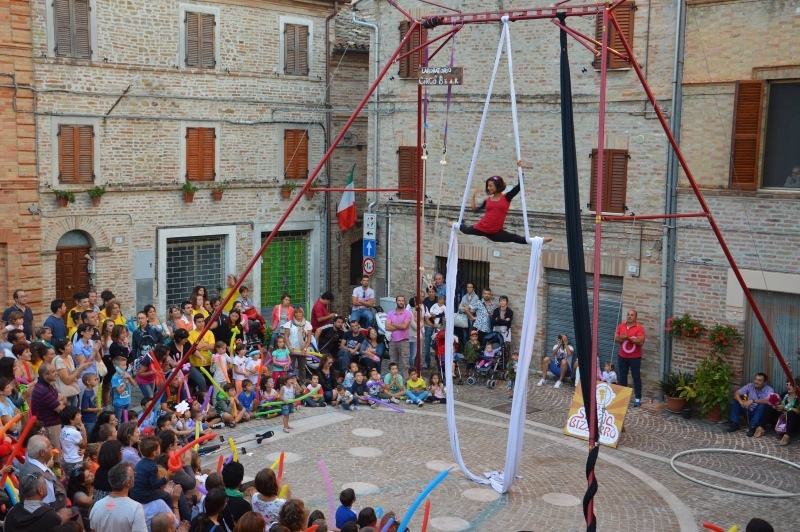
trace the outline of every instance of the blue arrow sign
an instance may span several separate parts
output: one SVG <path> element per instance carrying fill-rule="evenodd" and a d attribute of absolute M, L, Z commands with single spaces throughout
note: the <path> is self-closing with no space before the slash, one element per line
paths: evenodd
<path fill-rule="evenodd" d="M 372 240 L 364 239 L 363 242 L 363 258 L 374 258 L 376 255 L 376 241 Z"/>

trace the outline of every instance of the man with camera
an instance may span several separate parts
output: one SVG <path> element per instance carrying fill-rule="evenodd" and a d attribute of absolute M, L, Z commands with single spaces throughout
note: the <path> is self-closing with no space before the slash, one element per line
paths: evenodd
<path fill-rule="evenodd" d="M 554 386 L 556 388 L 560 388 L 563 384 L 563 379 L 572 375 L 572 371 L 570 362 L 574 353 L 574 349 L 569 343 L 567 335 L 561 333 L 557 338 L 556 343 L 552 350 L 552 358 L 547 356 L 542 358 L 541 367 L 542 377 L 536 385 L 540 387 L 545 384 L 548 371 L 558 378 Z"/>

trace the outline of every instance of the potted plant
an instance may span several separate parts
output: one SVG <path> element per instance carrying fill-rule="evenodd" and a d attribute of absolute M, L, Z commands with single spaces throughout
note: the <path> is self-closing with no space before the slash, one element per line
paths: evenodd
<path fill-rule="evenodd" d="M 724 355 L 728 354 L 734 347 L 742 343 L 742 335 L 736 327 L 730 325 L 718 323 L 708 330 L 708 340 L 711 345 L 713 352 Z"/>
<path fill-rule="evenodd" d="M 730 388 L 733 378 L 733 370 L 722 355 L 712 352 L 709 356 L 700 362 L 695 372 L 693 388 L 700 406 L 701 412 L 711 421 L 721 421 L 723 409 L 730 401 Z"/>
<path fill-rule="evenodd" d="M 697 319 L 692 317 L 687 312 L 683 316 L 677 317 L 672 317 L 668 319 L 664 330 L 673 338 L 677 337 L 698 338 L 703 335 L 706 330 L 705 326 Z"/>
<path fill-rule="evenodd" d="M 183 184 L 182 188 L 184 201 L 187 203 L 193 203 L 194 194 L 199 190 L 198 187 L 189 182 Z"/>
<path fill-rule="evenodd" d="M 281 185 L 281 195 L 283 199 L 289 199 L 291 195 L 291 192 L 298 186 L 292 182 L 286 182 Z"/>
<path fill-rule="evenodd" d="M 87 191 L 87 193 L 91 199 L 92 203 L 95 207 L 99 205 L 102 197 L 106 192 L 105 187 L 98 185 Z"/>
<path fill-rule="evenodd" d="M 57 202 L 60 207 L 66 207 L 70 203 L 74 203 L 76 199 L 74 192 L 69 191 L 53 190 L 54 194 L 56 198 Z"/>
<path fill-rule="evenodd" d="M 228 184 L 225 182 L 220 182 L 212 188 L 212 195 L 213 201 L 221 201 L 223 196 L 224 191 L 228 188 Z"/>
<path fill-rule="evenodd" d="M 306 191 L 305 195 L 308 200 L 312 200 L 315 194 L 315 190 L 311 190 L 320 186 L 316 179 L 314 180 L 309 187 L 310 188 Z"/>
<path fill-rule="evenodd" d="M 659 387 L 666 398 L 668 410 L 673 413 L 680 414 L 686 406 L 690 397 L 687 397 L 686 390 L 691 390 L 694 377 L 690 372 L 672 372 L 664 375 L 663 379 L 659 381 Z"/>

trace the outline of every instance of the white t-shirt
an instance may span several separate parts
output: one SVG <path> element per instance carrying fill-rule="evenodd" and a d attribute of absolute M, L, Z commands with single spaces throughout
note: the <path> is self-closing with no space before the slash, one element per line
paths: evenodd
<path fill-rule="evenodd" d="M 60 435 L 63 458 L 64 462 L 72 464 L 81 463 L 83 459 L 79 453 L 80 447 L 79 447 L 83 440 L 81 433 L 73 426 L 69 425 L 62 428 Z"/>
<path fill-rule="evenodd" d="M 232 359 L 226 354 L 214 354 L 213 373 L 214 380 L 219 383 L 227 382 L 227 376 L 228 364 Z"/>
<path fill-rule="evenodd" d="M 303 350 L 305 343 L 301 338 L 300 328 L 295 325 L 292 319 L 284 325 L 284 329 L 289 330 L 289 348 L 295 350 Z M 306 334 L 310 334 L 312 330 L 312 326 L 307 319 L 303 328 L 306 332 Z"/>
<path fill-rule="evenodd" d="M 235 380 L 242 381 L 248 378 L 247 376 L 237 372 L 243 372 L 247 369 L 247 365 L 248 359 L 237 355 L 233 357 L 232 363 L 234 367 L 234 371 L 232 371 L 233 379 Z"/>
<path fill-rule="evenodd" d="M 570 352 L 574 353 L 573 347 L 569 343 L 568 346 L 569 349 L 559 347 L 559 344 L 556 344 L 552 349 L 557 350 L 555 356 L 557 361 L 567 357 L 568 361 L 571 355 Z"/>
<path fill-rule="evenodd" d="M 427 314 L 430 320 L 434 325 L 438 325 L 444 315 L 446 310 L 445 305 L 441 306 L 437 303 L 434 303 L 431 307 Z"/>
<path fill-rule="evenodd" d="M 116 497 L 106 496 L 94 504 L 90 513 L 90 524 L 93 531 L 113 531 L 148 532 L 147 525 L 142 505 L 128 497 Z"/>
<path fill-rule="evenodd" d="M 363 289 L 360 285 L 353 290 L 352 296 L 361 300 L 366 301 L 370 300 L 375 298 L 375 292 L 370 288 Z M 364 309 L 368 307 L 362 305 L 354 305 L 352 309 Z"/>

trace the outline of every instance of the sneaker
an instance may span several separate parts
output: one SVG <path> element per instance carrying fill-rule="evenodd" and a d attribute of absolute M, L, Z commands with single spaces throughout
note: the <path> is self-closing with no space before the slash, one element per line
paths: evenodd
<path fill-rule="evenodd" d="M 560 380 L 555 383 L 554 388 L 558 388 L 562 387 L 563 383 Z"/>
<path fill-rule="evenodd" d="M 759 438 L 763 436 L 765 433 L 765 432 L 764 428 L 759 426 L 759 427 L 756 428 L 754 435 L 755 438 Z"/>
<path fill-rule="evenodd" d="M 426 364 L 421 367 L 422 370 L 428 370 L 430 369 L 428 364 Z"/>
<path fill-rule="evenodd" d="M 747 437 L 753 437 L 756 431 L 756 427 L 750 427 L 746 433 Z"/>
<path fill-rule="evenodd" d="M 790 441 L 790 437 L 788 434 L 784 434 L 780 441 L 779 440 L 779 445 L 784 446 L 788 445 Z"/>
<path fill-rule="evenodd" d="M 406 402 L 406 404 L 413 404 L 413 401 L 411 399 L 407 399 Z"/>
<path fill-rule="evenodd" d="M 633 407 L 636 408 L 637 408 L 641 406 L 641 399 L 635 399 L 634 402 Z"/>
<path fill-rule="evenodd" d="M 374 402 L 370 404 L 370 408 L 374 409 L 378 408 L 378 404 Z"/>
<path fill-rule="evenodd" d="M 732 423 L 731 423 L 729 427 L 726 430 L 726 432 L 731 433 L 739 430 L 741 428 L 740 427 L 739 423 L 734 423 L 736 422 Z"/>
<path fill-rule="evenodd" d="M 229 429 L 230 428 L 235 428 L 236 426 L 236 422 L 232 421 L 228 424 Z"/>
<path fill-rule="evenodd" d="M 417 403 L 417 406 L 421 408 L 421 407 L 425 406 L 424 405 L 423 401 L 419 400 Z"/>
<path fill-rule="evenodd" d="M 390 402 L 395 404 L 399 404 L 399 400 L 393 397 L 392 396 L 389 400 Z"/>
<path fill-rule="evenodd" d="M 360 410 L 360 407 L 356 405 L 356 406 L 351 407 L 354 408 L 352 409 L 356 411 Z"/>
<path fill-rule="evenodd" d="M 537 387 L 540 387 L 544 385 L 546 381 L 543 377 L 542 379 L 539 380 L 537 384 Z"/>
<path fill-rule="evenodd" d="M 210 428 L 215 429 L 219 429 L 224 427 L 224 423 L 220 422 L 219 422 L 215 424 Z"/>

